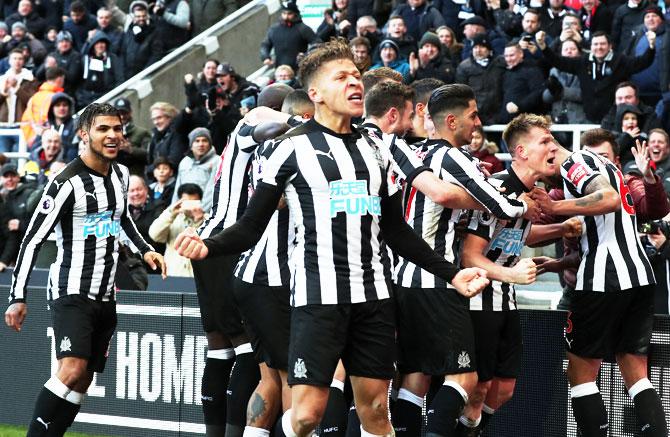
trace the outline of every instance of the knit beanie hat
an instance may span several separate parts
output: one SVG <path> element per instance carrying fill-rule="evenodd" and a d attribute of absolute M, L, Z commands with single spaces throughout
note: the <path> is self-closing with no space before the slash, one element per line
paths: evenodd
<path fill-rule="evenodd" d="M 426 32 L 422 37 L 419 44 L 419 48 L 423 47 L 426 44 L 431 44 L 438 48 L 438 50 L 441 46 L 441 43 L 438 36 L 435 33 L 431 32 Z"/>
<path fill-rule="evenodd" d="M 194 129 L 190 132 L 188 136 L 189 140 L 189 146 L 192 146 L 195 140 L 199 137 L 206 137 L 210 144 L 212 144 L 212 141 L 210 132 L 207 128 L 201 127 L 199 127 Z"/>

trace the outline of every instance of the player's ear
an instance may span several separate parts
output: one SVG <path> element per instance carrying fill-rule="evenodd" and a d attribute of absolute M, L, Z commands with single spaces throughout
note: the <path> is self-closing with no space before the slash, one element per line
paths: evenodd
<path fill-rule="evenodd" d="M 307 92 L 309 97 L 312 102 L 317 103 L 322 103 L 323 101 L 323 97 L 322 97 L 317 89 L 313 87 L 310 87 Z"/>
<path fill-rule="evenodd" d="M 89 136 L 88 137 L 88 132 L 83 129 L 79 129 L 77 132 L 77 133 L 83 143 L 88 144 Z"/>

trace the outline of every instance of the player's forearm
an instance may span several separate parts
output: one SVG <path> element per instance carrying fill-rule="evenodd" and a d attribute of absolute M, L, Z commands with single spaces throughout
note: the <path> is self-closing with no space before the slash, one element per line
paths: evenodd
<path fill-rule="evenodd" d="M 531 228 L 530 232 L 526 241 L 526 245 L 531 246 L 539 245 L 541 243 L 562 238 L 564 231 L 562 223 L 555 223 L 557 224 L 536 225 L 534 224 Z"/>
<path fill-rule="evenodd" d="M 486 270 L 488 279 L 495 280 L 507 283 L 513 283 L 514 279 L 511 268 L 501 266 L 493 262 L 481 253 L 464 250 L 462 256 L 462 263 L 463 267 L 478 267 Z"/>
<path fill-rule="evenodd" d="M 412 185 L 428 197 L 434 202 L 446 208 L 453 209 L 482 210 L 487 209 L 476 200 L 464 189 L 454 184 L 443 181 L 438 178 L 431 172 L 424 172 L 413 180 Z"/>
<path fill-rule="evenodd" d="M 581 215 L 590 216 L 601 215 L 621 210 L 621 200 L 618 193 L 612 189 L 601 189 L 583 197 L 574 199 L 567 199 L 562 201 L 556 202 L 552 205 L 551 212 L 556 215 L 565 216 Z"/>

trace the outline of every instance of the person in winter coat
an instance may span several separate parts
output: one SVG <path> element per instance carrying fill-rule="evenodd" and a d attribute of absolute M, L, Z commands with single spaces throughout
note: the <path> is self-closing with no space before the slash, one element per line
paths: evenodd
<path fill-rule="evenodd" d="M 625 3 L 620 5 L 614 12 L 612 24 L 612 43 L 613 47 L 617 53 L 622 53 L 629 45 L 634 33 L 643 23 L 645 12 L 647 8 L 647 4 L 646 0 L 629 0 Z"/>
<path fill-rule="evenodd" d="M 186 0 L 172 0 L 168 2 L 162 1 L 156 1 L 153 9 L 154 17 L 156 17 L 156 34 L 155 59 L 160 59 L 171 51 L 187 42 L 191 37 L 191 30 L 192 26 L 190 18 L 190 6 Z"/>
<path fill-rule="evenodd" d="M 404 83 L 410 83 L 411 81 L 410 67 L 407 61 L 399 58 L 399 49 L 396 43 L 389 39 L 380 42 L 382 43 L 379 45 L 381 61 L 370 67 L 370 70 L 374 70 L 383 67 L 391 68 L 401 74 L 402 74 Z"/>
<path fill-rule="evenodd" d="M 494 155 L 499 152 L 498 146 L 493 142 L 487 141 L 486 136 L 481 125 L 477 127 L 473 133 L 471 142 L 468 148 L 471 155 L 476 158 L 491 165 L 487 170 L 490 174 L 494 174 L 504 170 L 504 164 Z"/>
<path fill-rule="evenodd" d="M 45 125 L 45 131 L 50 130 L 58 132 L 63 151 L 61 159 L 67 163 L 71 161 L 78 156 L 78 145 L 74 142 L 76 131 L 76 124 L 73 118 L 75 107 L 73 99 L 67 94 L 59 91 L 52 96 L 47 116 L 47 122 Z M 33 148 L 43 147 L 43 135 L 37 137 L 33 144 Z"/>
<path fill-rule="evenodd" d="M 321 41 L 328 41 L 332 38 L 341 36 L 345 38 L 348 34 L 352 23 L 347 18 L 347 12 L 348 0 L 332 0 L 332 7 L 324 11 L 324 19 L 317 29 L 316 34 Z"/>
<path fill-rule="evenodd" d="M 197 85 L 197 90 L 199 94 L 205 94 L 209 93 L 211 89 L 215 88 L 217 86 L 216 75 L 217 68 L 220 63 L 217 59 L 207 59 L 204 64 L 202 70 L 198 75 Z"/>
<path fill-rule="evenodd" d="M 35 94 L 31 97 L 21 118 L 23 135 L 25 140 L 29 147 L 32 145 L 36 137 L 42 133 L 48 121 L 48 115 L 53 95 L 64 91 L 63 87 L 65 79 L 65 71 L 58 67 L 47 68 L 46 75 L 47 81 L 43 83 Z"/>
<path fill-rule="evenodd" d="M 187 140 L 178 129 L 181 122 L 177 117 L 178 111 L 173 105 L 165 102 L 156 102 L 150 107 L 152 121 L 154 125 L 148 151 L 147 161 L 152 163 L 160 156 L 167 158 L 176 169 L 188 149 Z M 153 165 L 148 165 L 146 169 L 147 176 L 152 180 Z"/>
<path fill-rule="evenodd" d="M 76 102 L 79 108 L 83 108 L 112 89 L 116 86 L 123 82 L 123 68 L 122 61 L 113 53 L 109 51 L 111 42 L 104 32 L 97 32 L 86 45 L 85 49 L 82 56 L 83 81 L 76 93 Z"/>
<path fill-rule="evenodd" d="M 568 58 L 559 56 L 547 47 L 544 38 L 544 32 L 540 31 L 536 36 L 537 45 L 542 51 L 544 58 L 553 66 L 560 70 L 577 75 L 581 85 L 585 113 L 590 122 L 598 123 L 609 110 L 614 99 L 616 85 L 628 79 L 630 75 L 646 69 L 654 61 L 656 35 L 652 32 L 647 33 L 649 48 L 643 55 L 635 58 L 614 54 L 608 34 L 597 32 L 591 37 L 591 52 L 576 58 Z"/>
<path fill-rule="evenodd" d="M 466 61 L 472 54 L 473 42 L 475 35 L 485 35 L 491 46 L 494 56 L 503 55 L 506 43 L 506 39 L 493 29 L 487 29 L 487 23 L 482 17 L 474 16 L 464 21 L 461 25 L 463 28 L 463 47 L 461 53 L 461 59 Z"/>
<path fill-rule="evenodd" d="M 404 4 L 400 4 L 391 14 L 391 16 L 399 16 L 403 18 L 409 36 L 413 37 L 415 41 L 419 41 L 424 34 L 428 31 L 433 31 L 439 27 L 446 24 L 442 14 L 434 7 L 428 4 L 426 0 L 409 0 Z"/>
<path fill-rule="evenodd" d="M 15 262 L 18 255 L 21 241 L 18 230 L 9 230 L 9 220 L 11 219 L 8 215 L 8 211 L 4 203 L 4 200 L 0 196 L 0 272 L 4 271 L 4 270 Z"/>
<path fill-rule="evenodd" d="M 261 89 L 258 86 L 238 74 L 232 66 L 228 62 L 223 62 L 217 66 L 216 74 L 216 78 L 218 86 L 215 90 L 210 90 L 210 100 L 209 104 L 213 107 L 212 101 L 215 100 L 217 94 L 224 94 L 232 107 L 240 109 L 242 100 L 250 97 L 253 101 L 255 107 L 256 98 Z"/>
<path fill-rule="evenodd" d="M 412 53 L 416 53 L 419 46 L 417 46 L 417 41 L 407 33 L 407 29 L 401 16 L 391 16 L 387 23 L 387 30 L 386 38 L 394 41 L 399 46 L 399 57 L 405 60 L 409 60 Z"/>
<path fill-rule="evenodd" d="M 176 202 L 179 198 L 178 191 L 183 184 L 192 183 L 202 187 L 208 187 L 211 181 L 213 186 L 214 177 L 220 160 L 212 144 L 212 138 L 209 130 L 205 128 L 197 128 L 189 133 L 190 152 L 185 156 L 179 164 L 175 186 L 177 191 L 173 194 L 172 203 Z M 209 191 L 209 198 L 202 198 L 203 208 L 207 211 L 211 208 L 212 204 L 211 190 L 205 190 L 205 192 Z"/>
<path fill-rule="evenodd" d="M 56 39 L 56 50 L 48 54 L 49 57 L 53 57 L 56 61 L 56 65 L 64 70 L 66 74 L 64 87 L 66 92 L 70 95 L 74 95 L 75 90 L 81 79 L 81 54 L 73 48 L 73 36 L 67 31 L 63 30 L 58 33 Z M 41 79 L 45 78 L 46 68 L 45 62 L 34 71 L 35 76 Z"/>
<path fill-rule="evenodd" d="M 298 66 L 297 59 L 298 55 L 306 52 L 309 45 L 320 41 L 314 31 L 302 22 L 299 10 L 296 4 L 293 0 L 289 0 L 287 3 L 283 4 L 281 12 L 280 21 L 272 25 L 268 30 L 265 38 L 262 42 L 260 48 L 260 58 L 265 65 L 289 65 L 296 70 Z M 275 59 L 273 60 L 271 56 L 271 51 L 274 47 Z"/>
<path fill-rule="evenodd" d="M 132 114 L 132 108 L 129 100 L 122 97 L 115 100 L 113 104 L 119 112 L 122 123 L 125 142 L 121 145 L 117 159 L 117 161 L 128 167 L 131 174 L 144 175 L 145 167 L 147 163 L 147 153 L 149 144 L 151 140 L 151 134 L 147 129 L 134 125 Z"/>
<path fill-rule="evenodd" d="M 414 80 L 418 80 L 426 78 L 433 78 L 441 80 L 446 84 L 454 82 L 455 76 L 455 69 L 449 57 L 443 52 L 441 43 L 438 36 L 432 32 L 426 32 L 420 40 L 418 54 L 412 54 L 410 57 L 410 73 Z"/>
<path fill-rule="evenodd" d="M 29 100 L 36 91 L 38 86 L 37 82 L 30 71 L 24 67 L 24 57 L 20 50 L 15 49 L 10 53 L 9 58 L 10 69 L 0 77 L 0 122 L 14 123 L 20 120 L 27 105 Z M 18 143 L 18 137 L 10 137 L 4 136 L 0 138 L 0 152 L 8 152 L 13 151 Z"/>
<path fill-rule="evenodd" d="M 91 15 L 84 4 L 84 3 L 79 0 L 75 0 L 70 4 L 69 13 L 70 16 L 63 25 L 63 29 L 69 32 L 73 37 L 74 48 L 79 51 L 82 51 L 86 42 L 89 37 L 88 32 L 96 28 L 97 24 L 95 16 Z"/>
<path fill-rule="evenodd" d="M 456 82 L 469 85 L 474 91 L 480 118 L 483 124 L 494 124 L 502 103 L 502 78 L 506 70 L 506 64 L 502 57 L 494 57 L 491 43 L 485 34 L 481 34 L 474 37 L 471 57 L 461 62 L 457 69 L 456 76 Z"/>
<path fill-rule="evenodd" d="M 645 104 L 640 100 L 638 87 L 632 81 L 627 81 L 617 84 L 615 91 L 615 95 L 613 104 L 608 112 L 603 118 L 601 122 L 601 127 L 611 131 L 617 131 L 617 126 L 619 122 L 617 115 L 617 106 L 624 104 L 628 104 L 637 107 L 641 112 L 639 124 L 642 131 L 648 132 L 657 127 L 661 127 L 662 123 L 657 116 L 653 107 Z"/>
<path fill-rule="evenodd" d="M 8 163 L 3 165 L 0 171 L 0 178 L 2 182 L 2 187 L 0 194 L 4 201 L 4 207 L 7 212 L 9 220 L 8 224 L 10 230 L 18 231 L 22 239 L 30 220 L 31 215 L 28 211 L 28 199 L 35 188 L 35 183 L 24 182 L 18 173 L 16 166 Z"/>
<path fill-rule="evenodd" d="M 175 170 L 169 160 L 164 157 L 158 157 L 153 163 L 153 174 L 155 181 L 149 185 L 149 196 L 152 201 L 160 201 L 166 204 L 170 204 L 172 201 L 173 195 L 175 191 L 176 178 L 174 176 Z"/>
<path fill-rule="evenodd" d="M 42 133 L 41 138 L 40 145 L 34 147 L 30 154 L 30 160 L 24 165 L 23 170 L 26 175 L 35 175 L 38 185 L 44 185 L 48 180 L 50 166 L 54 162 L 62 159 L 63 151 L 60 136 L 56 130 L 47 129 Z"/>
<path fill-rule="evenodd" d="M 644 142 L 648 138 L 647 133 L 641 130 L 641 111 L 635 106 L 627 104 L 617 105 L 617 143 L 620 148 L 620 158 L 623 166 L 634 159 L 631 149 L 635 147 L 637 141 Z"/>
<path fill-rule="evenodd" d="M 154 55 L 156 35 L 154 23 L 149 20 L 149 8 L 146 2 L 142 0 L 136 0 L 131 5 L 130 14 L 132 18 L 131 24 L 123 35 L 121 43 L 120 55 L 124 66 L 124 79 L 127 80 L 141 71 L 149 65 Z"/>
<path fill-rule="evenodd" d="M 29 0 L 21 0 L 18 4 L 17 12 L 9 16 L 5 20 L 6 24 L 11 27 L 14 23 L 19 22 L 23 23 L 26 27 L 28 32 L 38 39 L 42 39 L 46 30 L 47 23 L 33 7 L 33 3 Z"/>
<path fill-rule="evenodd" d="M 503 92 L 502 107 L 498 116 L 498 123 L 507 123 L 519 113 L 542 113 L 542 92 L 544 88 L 544 76 L 539 67 L 524 60 L 524 52 L 518 44 L 510 43 L 505 49 L 504 57 L 507 67 L 503 75 L 502 88 Z"/>
<path fill-rule="evenodd" d="M 547 81 L 547 87 L 543 92 L 542 98 L 545 104 L 551 105 L 551 113 L 553 122 L 559 124 L 586 124 L 588 121 L 583 108 L 581 89 L 579 78 L 575 75 L 552 68 Z M 578 43 L 570 38 L 561 43 L 561 56 L 575 58 L 581 56 L 581 50 Z"/>

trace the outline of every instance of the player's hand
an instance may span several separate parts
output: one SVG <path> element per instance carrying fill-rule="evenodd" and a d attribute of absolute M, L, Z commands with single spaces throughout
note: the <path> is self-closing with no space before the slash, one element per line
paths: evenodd
<path fill-rule="evenodd" d="M 452 280 L 451 283 L 456 289 L 458 293 L 466 297 L 470 298 L 478 294 L 489 284 L 489 280 L 487 278 L 487 272 L 483 269 L 475 267 L 460 270 Z"/>
<path fill-rule="evenodd" d="M 553 207 L 555 202 L 551 199 L 545 189 L 537 187 L 534 187 L 529 196 L 538 204 L 542 211 L 549 214 L 553 214 Z"/>
<path fill-rule="evenodd" d="M 582 222 L 576 217 L 571 217 L 563 222 L 562 225 L 563 237 L 570 238 L 575 238 L 581 236 L 582 232 Z"/>
<path fill-rule="evenodd" d="M 647 237 L 652 244 L 653 244 L 656 249 L 660 249 L 666 241 L 667 240 L 665 236 L 659 228 L 655 234 L 647 234 Z"/>
<path fill-rule="evenodd" d="M 167 276 L 166 269 L 166 264 L 162 255 L 153 251 L 151 251 L 144 254 L 143 259 L 149 266 L 152 270 L 156 270 L 160 267 L 161 271 L 161 275 L 164 280 Z"/>
<path fill-rule="evenodd" d="M 540 205 L 529 195 L 527 193 L 523 193 L 519 198 L 519 200 L 522 200 L 527 206 L 526 212 L 524 213 L 523 218 L 532 222 L 535 222 L 539 220 L 542 212 Z"/>
<path fill-rule="evenodd" d="M 493 165 L 493 163 L 482 161 L 478 161 L 477 165 L 479 169 L 486 177 L 490 177 L 491 175 L 490 169 L 492 169 Z M 502 192 L 500 189 L 504 187 L 499 187 L 499 191 Z"/>
<path fill-rule="evenodd" d="M 5 322 L 7 326 L 13 329 L 18 332 L 21 330 L 24 321 L 27 314 L 27 303 L 18 302 L 10 305 L 5 313 Z"/>
<path fill-rule="evenodd" d="M 539 275 L 544 273 L 551 272 L 558 273 L 564 269 L 561 260 L 545 256 L 541 256 L 539 257 L 535 257 L 531 260 L 536 264 L 536 274 Z"/>
<path fill-rule="evenodd" d="M 177 238 L 175 242 L 174 247 L 178 254 L 192 260 L 201 260 L 207 257 L 208 253 L 208 249 L 198 234 L 195 229 L 189 227 L 182 232 Z"/>
<path fill-rule="evenodd" d="M 511 269 L 512 273 L 511 282 L 518 284 L 530 284 L 535 282 L 537 269 L 535 264 L 532 259 L 528 258 L 523 258 Z"/>

